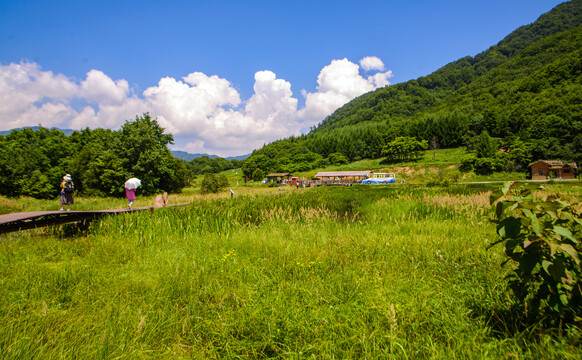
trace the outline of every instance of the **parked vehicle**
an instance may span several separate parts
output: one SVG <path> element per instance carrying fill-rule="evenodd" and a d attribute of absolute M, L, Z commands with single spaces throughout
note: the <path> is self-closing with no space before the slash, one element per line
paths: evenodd
<path fill-rule="evenodd" d="M 361 182 L 364 184 L 382 184 L 395 183 L 395 174 L 393 173 L 371 173 Z"/>

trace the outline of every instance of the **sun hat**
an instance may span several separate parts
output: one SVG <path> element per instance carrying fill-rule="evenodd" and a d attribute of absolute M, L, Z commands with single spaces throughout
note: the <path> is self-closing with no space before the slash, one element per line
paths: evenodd
<path fill-rule="evenodd" d="M 62 178 L 67 181 L 71 181 L 72 179 L 70 174 L 67 174 Z"/>

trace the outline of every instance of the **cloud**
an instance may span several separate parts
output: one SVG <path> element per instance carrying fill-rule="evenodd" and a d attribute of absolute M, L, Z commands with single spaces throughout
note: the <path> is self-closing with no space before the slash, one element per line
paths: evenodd
<path fill-rule="evenodd" d="M 263 136 L 267 134 L 283 135 L 288 130 L 295 130 L 295 126 L 292 124 L 296 119 L 297 106 L 298 100 L 292 97 L 291 84 L 283 79 L 277 79 L 275 74 L 270 71 L 260 71 L 255 74 L 254 94 L 245 105 L 244 112 L 249 122 L 255 124 L 259 133 Z"/>
<path fill-rule="evenodd" d="M 74 82 L 62 75 L 55 75 L 49 71 L 41 71 L 39 65 L 32 63 L 26 63 L 16 64 L 12 63 L 8 65 L 0 65 L 0 112 L 1 126 L 5 129 L 9 129 L 22 126 L 37 125 L 41 122 L 48 125 L 59 124 L 62 120 L 57 114 L 67 119 L 73 111 L 61 102 L 73 96 L 78 92 L 78 87 Z M 47 101 L 53 99 L 53 103 Z"/>
<path fill-rule="evenodd" d="M 171 119 L 164 119 L 161 124 L 166 124 L 174 129 L 178 139 L 186 138 L 188 142 L 184 148 L 191 152 L 210 152 L 220 154 L 240 154 L 247 153 L 277 138 L 281 138 L 299 131 L 296 119 L 297 111 L 297 99 L 292 97 L 291 84 L 285 80 L 277 79 L 275 74 L 270 71 L 260 71 L 255 74 L 254 95 L 238 109 L 232 107 L 240 104 L 239 95 L 226 81 L 222 82 L 223 87 L 215 86 L 208 86 L 204 78 L 196 84 L 207 89 L 208 100 L 195 109 L 199 115 L 195 117 L 180 116 L 178 123 L 176 115 Z M 223 79 L 214 78 L 215 83 Z M 180 124 L 181 129 L 176 128 L 176 124 Z M 194 129 L 190 133 L 185 129 Z M 226 94 L 218 97 L 217 94 Z M 212 106 L 207 105 L 212 102 Z"/>
<path fill-rule="evenodd" d="M 368 56 L 363 58 L 359 61 L 360 65 L 365 71 L 369 71 L 374 70 L 383 71 L 385 70 L 385 66 L 383 62 L 377 57 L 372 56 Z"/>
<path fill-rule="evenodd" d="M 254 95 L 242 101 L 239 93 L 228 80 L 215 75 L 209 76 L 200 72 L 193 72 L 180 79 L 168 77 L 160 79 L 157 85 L 148 88 L 140 94 L 135 94 L 125 79 L 114 80 L 99 70 L 90 70 L 85 79 L 77 80 L 49 71 L 42 71 L 39 65 L 31 63 L 0 65 L 0 128 L 5 129 L 42 124 L 42 126 L 78 129 L 88 127 L 118 129 L 127 121 L 148 112 L 175 138 L 176 148 L 192 152 L 205 152 L 224 156 L 244 154 L 275 140 L 300 133 L 319 122 L 350 100 L 364 93 L 389 84 L 388 80 L 392 75 L 391 71 L 384 71 L 384 65 L 378 57 L 366 57 L 357 64 L 346 59 L 334 60 L 322 69 L 318 77 L 316 91 L 312 93 L 302 90 L 306 105 L 299 110 L 297 98 L 293 96 L 290 83 L 269 70 L 259 71 L 254 75 Z M 379 71 L 366 77 L 360 75 L 360 67 L 366 71 L 373 70 Z"/>
<path fill-rule="evenodd" d="M 390 85 L 390 83 L 388 79 L 392 77 L 393 76 L 392 71 L 388 71 L 386 72 L 377 73 L 373 75 L 372 75 L 367 78 L 370 83 L 373 84 L 374 88 L 384 87 Z"/>
<path fill-rule="evenodd" d="M 87 79 L 81 82 L 81 87 L 79 95 L 89 101 L 102 105 L 118 105 L 124 102 L 129 92 L 129 86 L 126 80 L 119 80 L 115 82 L 101 71 L 96 70 L 92 70 L 87 73 Z"/>
<path fill-rule="evenodd" d="M 171 133 L 186 136 L 194 136 L 207 129 L 216 128 L 217 122 L 215 121 L 221 112 L 225 111 L 225 107 L 238 106 L 241 101 L 238 93 L 227 80 L 214 76 L 209 76 L 197 72 L 190 74 L 179 81 L 169 77 L 161 79 L 157 86 L 148 88 L 143 93 L 145 104 L 152 116 L 160 116 L 160 123 Z"/>
<path fill-rule="evenodd" d="M 367 78 L 362 77 L 359 73 L 359 66 L 346 59 L 340 60 L 333 60 L 330 65 L 325 66 L 321 71 L 318 77 L 317 92 L 313 93 L 303 92 L 306 102 L 305 108 L 301 111 L 301 116 L 304 118 L 306 125 L 310 126 L 318 123 L 338 108 L 354 98 L 377 88 L 389 85 L 388 78 L 392 76 L 391 71 L 376 74 Z M 359 63 L 370 63 L 371 57 L 363 58 Z M 372 59 L 376 59 L 381 62 L 377 57 Z"/>

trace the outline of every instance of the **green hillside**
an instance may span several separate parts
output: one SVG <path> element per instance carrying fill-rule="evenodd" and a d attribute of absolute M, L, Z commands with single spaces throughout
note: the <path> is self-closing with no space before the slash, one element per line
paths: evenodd
<path fill-rule="evenodd" d="M 566 160 L 582 161 L 582 61 L 582 0 L 573 0 L 559 5 L 530 25 L 520 27 L 494 46 L 474 57 L 465 57 L 449 64 L 429 75 L 410 81 L 379 89 L 356 98 L 334 112 L 306 135 L 284 139 L 267 145 L 253 153 L 244 169 L 246 175 L 251 176 L 273 171 L 305 171 L 313 168 L 365 159 L 376 159 L 389 155 L 389 144 L 398 137 L 411 137 L 426 147 L 447 148 L 464 146 L 473 151 L 480 138 L 490 141 L 494 148 L 514 149 L 513 153 L 502 158 L 492 156 L 485 170 L 492 171 L 509 168 L 522 169 L 534 158 L 560 158 Z M 479 167 L 474 160 L 468 159 L 465 168 Z M 476 154 L 477 159 L 484 154 Z"/>
<path fill-rule="evenodd" d="M 412 116 L 419 113 L 430 111 L 435 107 L 444 103 L 450 105 L 447 100 L 459 93 L 478 95 L 469 93 L 486 87 L 481 83 L 473 87 L 467 86 L 485 77 L 498 81 L 501 77 L 504 82 L 515 81 L 529 77 L 529 66 L 537 67 L 551 62 L 580 48 L 573 43 L 569 48 L 552 48 L 553 36 L 559 33 L 577 28 L 582 22 L 582 1 L 577 0 L 561 4 L 548 13 L 544 14 L 534 23 L 517 29 L 496 45 L 473 57 L 468 56 L 446 65 L 432 74 L 421 78 L 381 89 L 365 94 L 343 106 L 319 124 L 315 132 L 323 131 L 367 121 L 383 121 L 383 115 L 395 120 Z M 546 45 L 527 52 L 528 62 L 519 61 L 514 63 L 510 61 L 522 54 L 529 47 L 545 41 Z M 490 71 L 506 63 L 506 71 L 492 75 Z"/>

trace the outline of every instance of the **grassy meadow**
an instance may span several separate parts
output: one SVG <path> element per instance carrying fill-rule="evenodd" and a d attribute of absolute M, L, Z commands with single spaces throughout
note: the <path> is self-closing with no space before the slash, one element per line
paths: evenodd
<path fill-rule="evenodd" d="M 464 182 L 497 181 L 520 181 L 526 179 L 526 172 L 497 172 L 488 176 L 478 175 L 473 172 L 469 172 L 463 173 L 458 170 L 458 164 L 466 157 L 470 155 L 464 148 L 453 148 L 449 149 L 426 150 L 422 159 L 416 161 L 400 162 L 396 164 L 381 164 L 381 159 L 366 159 L 343 165 L 333 165 L 326 168 L 314 170 L 299 174 L 308 178 L 314 177 L 317 172 L 322 171 L 341 171 L 364 170 L 371 170 L 375 172 L 386 172 L 395 173 L 397 182 L 403 181 L 408 184 L 418 185 Z"/>
<path fill-rule="evenodd" d="M 87 232 L 70 235 L 61 228 L 25 231 L 0 236 L 0 359 L 200 359 L 249 358 L 386 359 L 581 359 L 580 332 L 575 328 L 560 332 L 522 323 L 510 307 L 512 294 L 505 292 L 502 246 L 486 248 L 496 237 L 487 198 L 496 185 L 429 187 L 408 185 L 329 187 L 311 189 L 248 187 L 240 185 L 231 199 L 228 191 L 219 195 L 202 197 L 193 188 L 171 199 L 191 205 L 108 217 L 93 223 Z M 582 188 L 578 183 L 547 183 L 545 192 L 582 196 Z M 43 205 L 19 200 L 0 199 L 1 210 L 25 211 Z M 76 208 L 89 207 L 125 206 L 124 200 L 78 199 Z M 151 200 L 138 198 L 136 206 L 146 206 Z"/>

